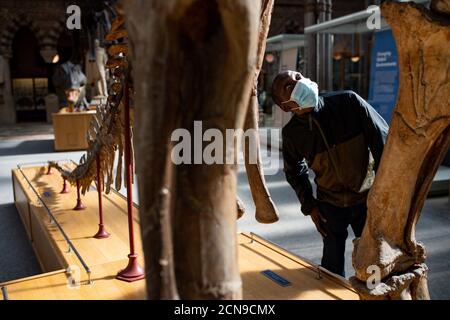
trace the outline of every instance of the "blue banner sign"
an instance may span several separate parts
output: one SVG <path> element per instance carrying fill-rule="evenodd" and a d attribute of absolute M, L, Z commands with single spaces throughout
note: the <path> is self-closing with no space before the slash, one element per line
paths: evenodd
<path fill-rule="evenodd" d="M 393 110 L 396 104 L 399 78 L 398 57 L 395 42 L 391 30 L 383 30 L 375 33 L 371 56 L 371 63 L 368 101 L 387 122 L 390 123 Z"/>

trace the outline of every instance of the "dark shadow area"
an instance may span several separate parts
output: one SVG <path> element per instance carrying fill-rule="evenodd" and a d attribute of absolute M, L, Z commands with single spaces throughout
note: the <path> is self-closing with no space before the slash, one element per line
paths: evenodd
<path fill-rule="evenodd" d="M 0 142 L 0 156 L 5 156 L 24 155 L 29 154 L 50 153 L 54 152 L 54 139 L 49 139 L 47 140 L 38 140 L 22 141 L 12 140 L 4 141 Z"/>
<path fill-rule="evenodd" d="M 42 272 L 27 235 L 19 216 L 13 203 L 7 204 L 0 204 L 0 282 L 2 282 L 30 276 L 38 274 Z"/>

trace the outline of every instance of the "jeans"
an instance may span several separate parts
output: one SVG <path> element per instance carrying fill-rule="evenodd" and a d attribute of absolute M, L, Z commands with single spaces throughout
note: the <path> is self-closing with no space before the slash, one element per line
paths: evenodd
<path fill-rule="evenodd" d="M 350 207 L 343 208 L 335 206 L 325 202 L 319 202 L 319 209 L 321 213 L 327 221 L 324 223 L 322 222 L 323 227 L 327 234 L 327 236 L 323 238 L 323 253 L 321 262 L 321 266 L 329 270 L 330 271 L 345 277 L 345 246 L 348 235 L 348 226 L 350 225 L 356 237 L 360 237 L 365 224 L 367 213 L 367 208 L 365 200 L 363 203 Z"/>

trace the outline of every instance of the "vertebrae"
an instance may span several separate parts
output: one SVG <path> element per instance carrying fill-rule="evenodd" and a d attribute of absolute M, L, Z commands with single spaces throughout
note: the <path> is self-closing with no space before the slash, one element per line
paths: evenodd
<path fill-rule="evenodd" d="M 129 73 L 128 62 L 126 57 L 128 53 L 127 36 L 127 31 L 125 28 L 123 15 L 119 15 L 112 23 L 112 28 L 105 38 L 112 43 L 107 49 L 108 55 L 108 60 L 105 67 L 110 70 L 111 80 L 108 86 L 108 91 L 109 95 L 105 106 L 101 104 L 97 109 L 97 111 L 92 120 L 87 134 L 88 148 L 87 153 L 82 156 L 79 163 L 76 168 L 71 171 L 61 167 L 57 162 L 49 161 L 49 166 L 55 168 L 61 173 L 62 177 L 74 185 L 79 181 L 82 194 L 86 192 L 97 175 L 96 163 L 99 158 L 101 171 L 100 173 L 102 180 L 106 177 L 106 182 L 103 183 L 106 193 L 110 193 L 110 188 L 113 181 L 114 166 L 116 151 L 118 150 L 118 157 L 117 170 L 115 178 L 115 189 L 120 190 L 122 183 L 122 164 L 124 145 L 124 140 L 122 119 L 123 105 L 122 99 L 124 95 L 125 81 L 129 81 Z"/>

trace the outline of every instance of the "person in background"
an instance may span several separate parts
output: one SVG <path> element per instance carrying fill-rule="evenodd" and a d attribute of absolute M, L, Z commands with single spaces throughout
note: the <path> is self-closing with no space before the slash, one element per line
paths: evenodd
<path fill-rule="evenodd" d="M 272 95 L 274 102 L 285 112 L 293 112 L 293 117 L 282 129 L 284 168 L 287 181 L 294 190 L 301 204 L 302 213 L 310 217 L 323 238 L 323 250 L 321 266 L 335 273 L 345 277 L 345 245 L 348 234 L 348 226 L 351 226 L 356 237 L 360 237 L 366 220 L 367 210 L 366 204 L 367 196 L 380 162 L 389 126 L 380 115 L 366 101 L 352 90 L 332 92 L 319 96 L 317 84 L 296 71 L 284 71 L 275 78 L 272 85 Z M 317 187 L 316 197 L 314 197 L 308 169 L 312 169 L 315 174 L 315 183 Z"/>

